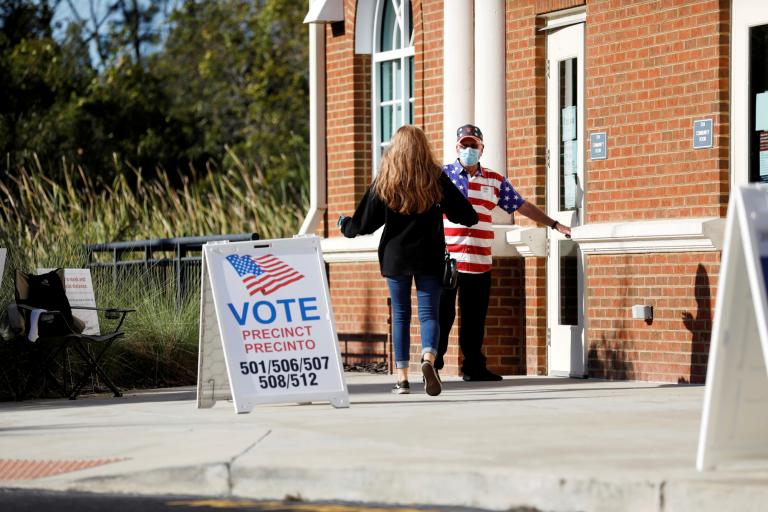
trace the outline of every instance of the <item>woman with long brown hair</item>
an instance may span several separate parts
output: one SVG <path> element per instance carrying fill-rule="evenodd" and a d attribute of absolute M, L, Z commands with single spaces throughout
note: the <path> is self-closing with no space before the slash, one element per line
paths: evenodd
<path fill-rule="evenodd" d="M 381 272 L 387 281 L 392 303 L 392 328 L 397 380 L 393 392 L 400 394 L 409 393 L 408 369 L 410 358 L 411 287 L 414 280 L 417 292 L 419 322 L 421 327 L 422 357 L 421 368 L 427 393 L 433 397 L 441 393 L 442 385 L 433 364 L 438 350 L 439 331 L 438 317 L 445 249 L 442 215 L 454 222 L 469 226 L 477 223 L 478 217 L 473 207 L 444 174 L 434 157 L 424 132 L 416 126 L 406 125 L 398 129 L 382 158 L 378 174 L 360 202 L 353 216 L 340 219 L 341 232 L 348 238 L 371 233 L 383 226 L 378 252 Z"/>

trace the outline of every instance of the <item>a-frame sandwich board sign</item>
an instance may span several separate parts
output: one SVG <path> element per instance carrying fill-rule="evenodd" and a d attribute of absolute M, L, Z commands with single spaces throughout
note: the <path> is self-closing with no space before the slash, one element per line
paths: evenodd
<path fill-rule="evenodd" d="M 200 327 L 197 402 L 198 408 L 212 407 L 217 400 L 233 400 L 236 413 L 250 412 L 257 403 L 299 403 L 328 401 L 335 407 L 349 407 L 349 397 L 343 373 L 334 319 L 319 239 L 313 236 L 299 238 L 237 242 L 217 242 L 205 244 L 202 253 Z"/>
<path fill-rule="evenodd" d="M 768 185 L 753 184 L 735 188 L 730 199 L 710 350 L 704 403 L 697 458 L 697 467 L 700 471 L 725 466 L 759 464 L 768 463 Z"/>

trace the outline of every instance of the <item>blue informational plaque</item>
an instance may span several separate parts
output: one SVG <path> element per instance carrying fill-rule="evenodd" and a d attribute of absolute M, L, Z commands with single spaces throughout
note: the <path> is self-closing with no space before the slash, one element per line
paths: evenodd
<path fill-rule="evenodd" d="M 591 160 L 603 160 L 607 158 L 607 136 L 606 132 L 595 132 L 590 134 L 590 156 Z"/>
<path fill-rule="evenodd" d="M 693 143 L 694 149 L 704 149 L 713 147 L 713 136 L 712 132 L 713 128 L 713 123 L 712 119 L 694 120 L 693 127 L 694 134 Z"/>

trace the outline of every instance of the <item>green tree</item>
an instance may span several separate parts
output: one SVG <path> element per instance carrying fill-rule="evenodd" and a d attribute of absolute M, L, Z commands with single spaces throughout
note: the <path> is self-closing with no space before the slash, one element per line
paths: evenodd
<path fill-rule="evenodd" d="M 90 0 L 90 15 L 77 13 L 64 32 L 52 30 L 56 9 L 65 1 L 71 10 L 75 4 L 68 0 L 0 0 L 0 115 L 0 147 L 9 171 L 36 156 L 47 170 L 61 169 L 62 157 L 109 183 L 118 170 L 114 158 L 142 168 L 149 179 L 156 168 L 185 172 L 190 167 L 229 168 L 235 159 L 258 166 L 270 182 L 279 182 L 297 197 L 307 182 L 308 142 L 308 76 L 307 31 L 301 20 L 307 3 L 290 0 L 141 0 Z M 98 62 L 91 63 L 91 48 L 95 48 Z M 170 5 L 176 6 L 168 17 L 164 14 Z M 96 14 L 95 5 L 105 7 Z"/>
<path fill-rule="evenodd" d="M 0 151 L 15 165 L 23 164 L 34 152 L 40 152 L 44 159 L 46 155 L 66 156 L 76 148 L 68 147 L 66 129 L 61 124 L 59 116 L 68 109 L 67 104 L 87 87 L 94 74 L 90 67 L 87 49 L 77 35 L 77 31 L 68 31 L 62 41 L 56 41 L 52 34 L 53 4 L 46 2 L 32 2 L 20 0 L 6 0 L 0 4 L 0 97 L 4 99 L 0 104 Z"/>
<path fill-rule="evenodd" d="M 263 168 L 268 178 L 284 180 L 292 187 L 298 187 L 306 178 L 308 155 L 308 59 L 307 28 L 301 23 L 306 3 L 287 0 L 187 0 L 171 17 L 171 26 L 163 51 L 155 55 L 152 68 L 172 94 L 171 115 L 185 127 L 185 138 L 200 141 L 189 149 L 187 155 L 192 160 L 218 158 L 228 146 L 240 157 L 254 161 Z"/>

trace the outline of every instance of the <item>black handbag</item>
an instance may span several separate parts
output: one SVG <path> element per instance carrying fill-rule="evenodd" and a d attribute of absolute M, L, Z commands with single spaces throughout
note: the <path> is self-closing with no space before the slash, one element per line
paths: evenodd
<path fill-rule="evenodd" d="M 445 260 L 442 284 L 444 289 L 455 289 L 458 283 L 458 272 L 456 259 L 450 257 L 450 253 L 446 249 L 445 256 Z"/>

